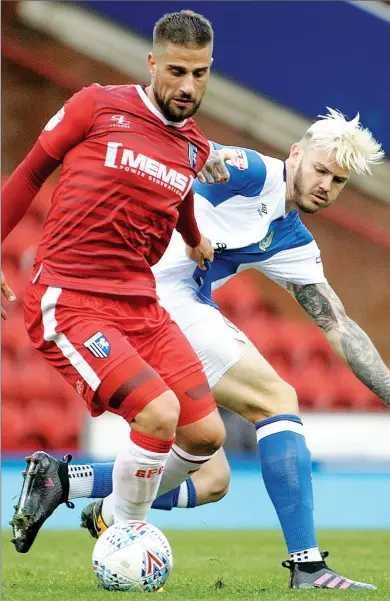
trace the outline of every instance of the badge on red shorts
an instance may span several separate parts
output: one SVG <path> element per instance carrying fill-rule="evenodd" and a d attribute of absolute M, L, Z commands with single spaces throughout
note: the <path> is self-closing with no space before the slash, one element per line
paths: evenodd
<path fill-rule="evenodd" d="M 107 358 L 110 353 L 111 347 L 109 342 L 104 335 L 100 331 L 88 339 L 84 344 L 84 345 L 95 357 L 100 358 Z"/>

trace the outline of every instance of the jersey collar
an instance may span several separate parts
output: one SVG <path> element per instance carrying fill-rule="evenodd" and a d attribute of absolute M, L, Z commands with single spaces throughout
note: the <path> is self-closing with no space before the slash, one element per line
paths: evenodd
<path fill-rule="evenodd" d="M 141 85 L 136 85 L 135 87 L 141 99 L 149 110 L 166 125 L 175 127 L 179 128 L 183 127 L 186 123 L 187 119 L 180 122 L 174 122 L 167 120 L 163 114 L 155 107 L 148 97 Z"/>

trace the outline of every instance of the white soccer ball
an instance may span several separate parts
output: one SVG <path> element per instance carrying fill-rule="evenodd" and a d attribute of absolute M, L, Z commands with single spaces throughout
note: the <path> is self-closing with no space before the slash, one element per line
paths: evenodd
<path fill-rule="evenodd" d="M 107 590 L 116 591 L 152 592 L 157 590 L 164 585 L 171 571 L 173 563 L 172 551 L 169 542 L 161 531 L 151 524 L 137 521 L 118 522 L 106 530 L 97 541 L 94 548 L 92 557 L 93 569 L 101 586 Z"/>

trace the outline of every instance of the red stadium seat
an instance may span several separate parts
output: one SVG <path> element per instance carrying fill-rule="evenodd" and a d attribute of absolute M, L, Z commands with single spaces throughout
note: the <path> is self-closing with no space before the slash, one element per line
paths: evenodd
<path fill-rule="evenodd" d="M 284 349 L 280 334 L 280 321 L 278 317 L 266 317 L 262 314 L 255 313 L 245 318 L 242 318 L 239 323 L 235 320 L 236 325 L 241 328 L 263 355 L 268 359 L 269 356 Z"/>
<path fill-rule="evenodd" d="M 335 389 L 335 393 L 332 405 L 333 410 L 373 411 L 386 409 L 385 405 L 361 382 L 355 376 L 345 365 L 339 371 L 337 375 L 337 385 Z"/>
<path fill-rule="evenodd" d="M 287 375 L 286 379 L 296 390 L 301 409 L 319 411 L 328 411 L 332 405 L 334 392 L 334 384 L 331 378 L 331 372 L 325 372 L 316 368 L 318 367 L 309 365 L 302 370 L 294 369 Z"/>
<path fill-rule="evenodd" d="M 316 326 L 312 324 L 303 323 L 295 320 L 289 320 L 285 318 L 280 318 L 279 334 L 280 342 L 285 348 L 286 353 L 290 356 L 293 364 L 299 368 L 304 369 L 306 365 L 315 363 L 321 369 L 327 370 L 332 368 L 338 359 L 332 348 Z"/>
<path fill-rule="evenodd" d="M 24 413 L 19 404 L 12 400 L 3 398 L 2 403 L 1 436 L 2 440 L 1 441 L 2 451 L 8 451 L 19 452 L 23 449 L 22 445 L 22 441 L 26 434 L 28 429 L 28 423 L 25 418 Z"/>
<path fill-rule="evenodd" d="M 8 319 L 3 321 L 2 328 L 2 348 L 13 353 L 15 355 L 23 355 L 30 351 L 31 347 L 31 343 L 28 337 L 24 323 L 23 315 L 19 312 L 9 315 Z"/>
<path fill-rule="evenodd" d="M 71 412 L 66 409 L 58 399 L 40 400 L 36 402 L 31 402 L 26 411 L 26 416 L 30 425 L 29 434 L 34 437 L 41 437 L 44 449 L 65 449 L 67 445 L 72 444 L 72 450 L 79 441 L 82 424 L 82 418 L 80 412 Z"/>
<path fill-rule="evenodd" d="M 237 319 L 254 313 L 263 309 L 264 305 L 261 298 L 259 287 L 248 272 L 237 275 L 212 294 L 215 301 L 220 307 L 223 314 L 234 322 L 237 322 Z"/>
<path fill-rule="evenodd" d="M 53 382 L 55 374 L 54 368 L 44 359 L 40 356 L 38 352 L 34 352 L 28 356 L 24 362 L 20 364 L 20 369 L 21 395 L 25 402 L 33 402 L 46 399 L 58 398 L 56 386 Z"/>
<path fill-rule="evenodd" d="M 16 399 L 20 399 L 21 393 L 19 370 L 15 369 L 15 362 L 11 353 L 7 351 L 2 352 L 1 364 L 2 378 L 1 393 L 2 397 L 13 401 Z"/>

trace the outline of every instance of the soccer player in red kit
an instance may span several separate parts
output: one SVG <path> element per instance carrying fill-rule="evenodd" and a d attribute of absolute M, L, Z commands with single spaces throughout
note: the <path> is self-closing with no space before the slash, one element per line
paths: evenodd
<path fill-rule="evenodd" d="M 209 156 L 209 144 L 191 118 L 200 105 L 209 78 L 213 38 L 211 24 L 203 17 L 189 10 L 163 16 L 154 26 L 153 51 L 147 58 L 152 82 L 146 89 L 140 85 L 108 86 L 92 85 L 75 94 L 47 124 L 30 153 L 10 177 L 3 190 L 3 239 L 22 217 L 45 179 L 62 162 L 62 168 L 24 301 L 26 327 L 33 345 L 64 377 L 83 398 L 93 417 L 107 410 L 122 416 L 131 425 L 130 444 L 116 459 L 113 478 L 115 521 L 128 519 L 145 520 L 154 497 L 176 487 L 214 454 L 224 441 L 224 429 L 199 360 L 178 327 L 158 302 L 151 266 L 163 255 L 175 226 L 189 247 L 189 254 L 200 266 L 213 257 L 212 244 L 199 233 L 194 217 L 191 184 Z M 62 493 L 59 470 L 42 451 L 30 458 L 14 525 L 14 545 L 19 552 L 28 552 L 42 521 L 54 510 Z"/>

